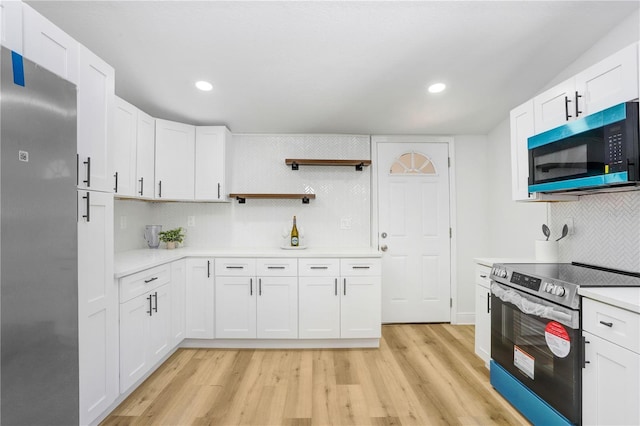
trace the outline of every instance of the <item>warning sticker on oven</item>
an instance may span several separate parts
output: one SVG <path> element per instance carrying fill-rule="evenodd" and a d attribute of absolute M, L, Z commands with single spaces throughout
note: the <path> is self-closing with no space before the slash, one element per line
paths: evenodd
<path fill-rule="evenodd" d="M 563 325 L 555 321 L 550 321 L 545 328 L 545 338 L 547 345 L 553 354 L 560 358 L 564 358 L 569 355 L 571 346 L 570 337 Z"/>
<path fill-rule="evenodd" d="M 514 345 L 514 365 L 526 375 L 532 379 L 534 379 L 535 358 L 517 346 Z"/>

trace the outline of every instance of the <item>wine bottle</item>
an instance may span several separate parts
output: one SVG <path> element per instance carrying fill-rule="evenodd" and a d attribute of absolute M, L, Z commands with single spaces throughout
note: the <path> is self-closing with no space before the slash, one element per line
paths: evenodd
<path fill-rule="evenodd" d="M 290 236 L 291 246 L 294 247 L 298 247 L 299 245 L 299 235 L 298 230 L 296 224 L 296 217 L 294 214 L 293 219 L 293 225 Z"/>

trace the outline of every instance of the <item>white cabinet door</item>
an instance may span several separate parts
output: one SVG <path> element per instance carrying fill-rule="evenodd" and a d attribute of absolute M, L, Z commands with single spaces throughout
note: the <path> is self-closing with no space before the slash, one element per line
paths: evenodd
<path fill-rule="evenodd" d="M 575 98 L 575 80 L 572 78 L 534 97 L 535 135 L 550 129 L 560 126 L 571 120 L 575 119 L 575 108 L 574 104 Z"/>
<path fill-rule="evenodd" d="M 216 200 L 214 201 L 226 200 L 226 160 L 225 156 L 226 148 L 226 143 L 231 139 L 231 135 L 228 129 L 223 126 L 204 126 L 196 128 L 195 151 L 195 200 Z"/>
<path fill-rule="evenodd" d="M 486 366 L 489 366 L 491 347 L 490 349 L 491 339 L 491 325 L 490 302 L 490 292 L 489 288 L 476 284 L 475 289 L 476 293 L 475 316 L 475 353 L 484 361 Z"/>
<path fill-rule="evenodd" d="M 214 290 L 213 259 L 191 258 L 186 261 L 186 301 L 185 305 L 186 313 L 186 338 L 203 338 L 210 339 L 214 337 L 214 317 L 213 313 L 214 301 Z"/>
<path fill-rule="evenodd" d="M 24 56 L 47 69 L 74 83 L 79 85 L 78 70 L 79 43 L 28 5 L 23 3 L 22 7 L 23 13 L 23 36 Z"/>
<path fill-rule="evenodd" d="M 114 402 L 118 395 L 118 291 L 113 278 L 113 194 L 88 191 L 78 191 L 78 290 L 80 419 L 81 424 L 86 424 L 91 422 Z"/>
<path fill-rule="evenodd" d="M 154 196 L 154 181 L 155 159 L 155 119 L 142 111 L 138 110 L 137 133 L 136 156 L 136 186 L 135 195 L 139 197 L 152 199 Z"/>
<path fill-rule="evenodd" d="M 576 89 L 581 97 L 578 101 L 578 107 L 581 112 L 580 117 L 600 111 L 612 106 L 638 98 L 638 55 L 636 43 L 620 51 L 575 76 Z"/>
<path fill-rule="evenodd" d="M 155 173 L 156 185 L 156 198 L 183 200 L 194 200 L 194 194 L 195 126 L 163 120 L 156 119 Z"/>
<path fill-rule="evenodd" d="M 135 180 L 136 174 L 136 150 L 138 109 L 129 103 L 118 97 L 115 97 L 114 130 L 114 134 L 112 146 L 115 183 L 114 191 L 117 195 L 130 196 L 134 196 L 136 188 Z"/>
<path fill-rule="evenodd" d="M 512 183 L 512 199 L 518 201 L 532 199 L 528 190 L 528 179 L 529 175 L 528 160 L 528 138 L 534 135 L 534 102 L 531 100 L 513 109 L 510 113 L 511 149 Z"/>
<path fill-rule="evenodd" d="M 271 338 L 294 339 L 298 337 L 298 277 L 277 277 L 266 276 L 258 278 L 257 321 L 257 338 Z"/>
<path fill-rule="evenodd" d="M 216 293 L 215 314 L 216 338 L 256 338 L 256 313 L 257 283 L 255 278 L 247 276 L 216 276 L 215 285 Z"/>
<path fill-rule="evenodd" d="M 341 278 L 341 289 L 342 293 L 341 298 L 341 338 L 381 338 L 381 276 L 352 276 Z"/>
<path fill-rule="evenodd" d="M 79 166 L 79 188 L 109 192 L 113 192 L 114 182 L 109 148 L 113 127 L 113 116 L 115 96 L 114 92 L 115 78 L 114 69 L 87 49 L 81 46 L 79 58 L 79 62 L 77 118 Z"/>
<path fill-rule="evenodd" d="M 148 319 L 153 300 L 150 294 L 140 296 L 136 297 L 124 303 L 120 304 L 120 392 L 124 393 L 138 380 L 146 373 L 151 366 L 149 359 L 149 346 L 147 341 L 149 333 L 149 323 Z"/>
<path fill-rule="evenodd" d="M 583 335 L 588 343 L 585 344 L 585 355 L 586 365 L 582 372 L 583 402 L 583 425 L 640 425 L 640 379 L 640 354 L 631 351 L 609 342 L 588 332 L 583 331 Z"/>
<path fill-rule="evenodd" d="M 171 267 L 171 331 L 172 347 L 177 346 L 185 337 L 185 323 L 186 319 L 185 314 L 186 270 L 186 260 L 183 259 L 178 261 L 172 262 Z"/>
<path fill-rule="evenodd" d="M 169 283 L 159 287 L 149 294 L 152 304 L 151 313 L 148 319 L 149 323 L 148 349 L 149 361 L 149 365 L 152 366 L 159 362 L 163 356 L 167 354 L 172 347 L 171 342 L 171 296 L 170 298 L 171 289 Z"/>
<path fill-rule="evenodd" d="M 331 339 L 340 337 L 340 291 L 337 277 L 327 276 L 299 276 L 299 337 L 302 339 L 319 339 L 324 338 Z"/>
<path fill-rule="evenodd" d="M 5 0 L 0 1 L 0 34 L 1 44 L 9 49 L 23 55 L 23 14 L 22 9 L 23 5 L 21 1 Z"/>

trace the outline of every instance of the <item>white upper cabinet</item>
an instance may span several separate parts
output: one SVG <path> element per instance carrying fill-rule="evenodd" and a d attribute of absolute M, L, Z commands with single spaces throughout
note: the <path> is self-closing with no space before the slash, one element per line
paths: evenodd
<path fill-rule="evenodd" d="M 55 25 L 26 4 L 22 4 L 23 16 L 23 51 L 25 57 L 72 82 L 78 84 L 78 71 L 79 43 Z"/>
<path fill-rule="evenodd" d="M 113 192 L 114 182 L 112 159 L 109 154 L 113 128 L 113 116 L 115 97 L 115 74 L 114 69 L 101 59 L 84 47 L 80 46 L 78 77 L 77 130 L 79 162 L 78 188 L 109 192 Z"/>
<path fill-rule="evenodd" d="M 528 165 L 528 148 L 527 139 L 534 134 L 534 101 L 531 100 L 513 109 L 510 113 L 511 149 L 512 183 L 512 198 L 517 201 L 528 200 L 532 198 L 528 190 L 528 178 L 529 174 Z"/>
<path fill-rule="evenodd" d="M 142 111 L 138 109 L 137 122 L 136 164 L 136 184 L 135 195 L 141 198 L 154 198 L 154 192 L 155 146 L 155 119 Z"/>
<path fill-rule="evenodd" d="M 9 49 L 21 54 L 23 53 L 23 35 L 22 2 L 18 1 L 12 1 L 2 0 L 0 3 L 0 34 L 1 44 Z"/>
<path fill-rule="evenodd" d="M 638 98 L 638 52 L 635 44 L 620 51 L 575 76 L 576 90 L 582 98 L 578 98 L 577 108 L 581 116 L 591 114 L 602 110 L 614 105 Z"/>
<path fill-rule="evenodd" d="M 602 110 L 617 104 L 633 100 L 638 98 L 638 45 L 633 44 L 604 59 L 568 80 L 542 93 L 534 98 L 535 134 L 541 133 L 571 121 Z"/>
<path fill-rule="evenodd" d="M 139 109 L 120 98 L 116 96 L 115 101 L 114 126 L 114 136 L 112 142 L 115 184 L 114 189 L 115 194 L 123 196 L 134 196 L 136 188 L 135 180 L 136 174 L 136 149 L 138 110 Z"/>
<path fill-rule="evenodd" d="M 195 126 L 164 120 L 156 119 L 155 176 L 156 186 L 155 190 L 156 198 L 161 199 L 184 200 L 194 200 L 194 181 L 195 131 Z"/>
<path fill-rule="evenodd" d="M 223 126 L 204 126 L 196 128 L 195 151 L 195 200 L 219 201 L 223 201 L 227 199 L 226 192 L 226 157 L 225 155 L 227 142 L 231 140 L 231 134 L 227 128 Z"/>

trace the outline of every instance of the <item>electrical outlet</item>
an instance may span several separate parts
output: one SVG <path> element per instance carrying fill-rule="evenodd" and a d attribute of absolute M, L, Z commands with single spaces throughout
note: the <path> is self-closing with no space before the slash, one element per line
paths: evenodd
<path fill-rule="evenodd" d="M 345 230 L 350 230 L 352 227 L 352 219 L 349 217 L 344 217 L 346 218 L 341 218 L 340 223 L 340 229 Z"/>
<path fill-rule="evenodd" d="M 195 216 L 188 216 L 187 221 L 187 226 L 190 227 L 195 227 Z"/>
<path fill-rule="evenodd" d="M 564 219 L 564 224 L 566 224 L 568 228 L 568 235 L 573 235 L 575 234 L 574 221 L 572 217 L 569 217 Z"/>
<path fill-rule="evenodd" d="M 124 230 L 125 229 L 127 228 L 127 216 L 123 215 L 121 216 L 120 217 L 120 229 Z"/>

